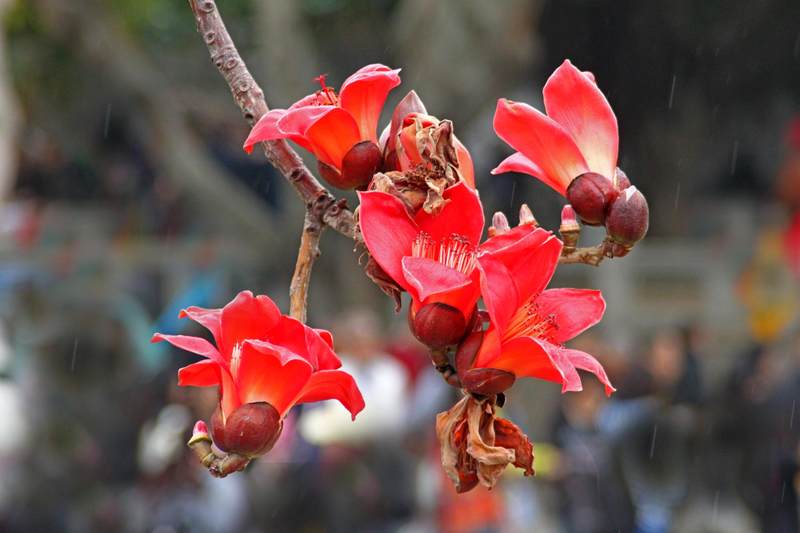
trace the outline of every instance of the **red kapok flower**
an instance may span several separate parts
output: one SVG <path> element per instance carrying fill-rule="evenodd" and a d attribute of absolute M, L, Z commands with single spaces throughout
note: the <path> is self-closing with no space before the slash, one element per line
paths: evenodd
<path fill-rule="evenodd" d="M 219 409 L 212 419 L 212 433 L 216 444 L 223 450 L 249 456 L 259 455 L 269 450 L 280 432 L 282 419 L 290 408 L 296 404 L 331 399 L 339 400 L 354 418 L 364 407 L 363 398 L 352 376 L 338 369 L 342 364 L 333 350 L 333 340 L 329 331 L 312 329 L 294 318 L 283 315 L 273 301 L 267 296 L 255 296 L 249 291 L 242 291 L 222 309 L 206 309 L 191 307 L 181 311 L 181 317 L 188 317 L 207 328 L 213 336 L 216 346 L 205 339 L 191 336 L 154 334 L 153 342 L 166 341 L 179 348 L 201 355 L 205 359 L 182 368 L 178 371 L 178 384 L 182 386 L 218 386 L 220 394 Z"/>
<path fill-rule="evenodd" d="M 618 152 L 618 127 L 616 118 L 609 104 L 590 74 L 578 70 L 568 59 L 548 79 L 543 90 L 546 115 L 526 104 L 499 99 L 494 118 L 494 129 L 498 136 L 518 151 L 503 161 L 492 173 L 515 171 L 533 175 L 563 195 L 574 178 L 589 172 L 597 173 L 611 181 L 615 174 Z"/>
<path fill-rule="evenodd" d="M 445 205 L 438 214 L 432 215 L 423 210 L 411 215 L 402 201 L 393 195 L 378 191 L 360 192 L 359 222 L 364 241 L 372 257 L 388 276 L 412 296 L 412 304 L 408 314 L 413 330 L 420 340 L 431 347 L 439 348 L 457 342 L 463 335 L 473 315 L 480 291 L 477 281 L 476 261 L 479 241 L 483 230 L 484 217 L 477 192 L 462 182 L 444 191 Z"/>
<path fill-rule="evenodd" d="M 381 111 L 389 92 L 400 83 L 399 71 L 379 64 L 372 64 L 362 68 L 348 78 L 342 85 L 339 93 L 325 84 L 325 75 L 319 78 L 322 89 L 301 99 L 288 109 L 273 109 L 266 113 L 253 128 L 243 147 L 249 154 L 256 143 L 278 139 L 289 139 L 314 153 L 318 160 L 322 176 L 333 185 L 340 188 L 354 188 L 366 185 L 382 164 L 382 155 L 378 147 L 377 126 Z"/>
<path fill-rule="evenodd" d="M 606 305 L 599 291 L 579 289 L 545 289 L 555 271 L 563 244 L 548 231 L 538 228 L 535 231 L 505 247 L 486 250 L 477 258 L 481 274 L 482 296 L 490 318 L 488 331 L 475 333 L 481 337 L 471 369 L 494 369 L 511 373 L 516 377 L 532 377 L 562 383 L 562 391 L 578 391 L 582 389 L 577 369 L 593 372 L 605 386 L 608 395 L 615 390 L 601 365 L 594 357 L 581 351 L 563 347 L 564 343 L 601 320 Z"/>
<path fill-rule="evenodd" d="M 421 210 L 412 215 L 401 200 L 390 194 L 378 191 L 361 192 L 359 214 L 361 232 L 370 254 L 387 275 L 412 296 L 409 318 L 412 330 L 419 340 L 432 348 L 439 348 L 459 342 L 470 325 L 480 293 L 478 258 L 485 253 L 493 253 L 511 246 L 519 246 L 536 233 L 535 220 L 531 217 L 513 230 L 493 236 L 479 246 L 484 223 L 483 212 L 478 193 L 462 181 L 443 192 L 445 205 L 438 213 L 433 215 Z"/>

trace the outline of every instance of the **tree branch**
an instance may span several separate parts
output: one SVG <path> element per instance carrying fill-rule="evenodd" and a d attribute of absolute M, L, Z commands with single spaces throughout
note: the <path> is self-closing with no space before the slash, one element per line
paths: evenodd
<path fill-rule="evenodd" d="M 235 102 L 250 125 L 254 125 L 268 110 L 263 91 L 255 81 L 246 66 L 225 26 L 214 0 L 189 0 L 189 4 L 194 14 L 198 31 L 202 36 L 207 47 L 212 61 L 229 86 Z M 285 140 L 276 140 L 262 143 L 266 157 L 274 167 L 278 169 L 294 188 L 305 204 L 307 209 L 318 212 L 320 222 L 350 238 L 354 238 L 356 225 L 353 215 L 341 201 L 336 201 L 329 191 L 314 177 L 298 155 Z"/>
<path fill-rule="evenodd" d="M 290 315 L 305 324 L 307 312 L 307 296 L 311 273 L 314 262 L 320 254 L 318 244 L 324 227 L 312 212 L 307 211 L 304 222 L 303 230 L 295 267 L 290 286 Z"/>
<path fill-rule="evenodd" d="M 570 251 L 564 250 L 558 262 L 560 264 L 577 264 L 581 263 L 593 266 L 598 266 L 607 256 L 607 244 L 604 240 L 601 244 L 591 247 L 574 248 Z"/>

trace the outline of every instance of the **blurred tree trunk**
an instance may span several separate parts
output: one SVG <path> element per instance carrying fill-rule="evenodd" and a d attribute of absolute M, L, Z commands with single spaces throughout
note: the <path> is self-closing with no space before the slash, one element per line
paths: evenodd
<path fill-rule="evenodd" d="M 0 24 L 0 199 L 5 199 L 16 177 L 17 163 L 16 139 L 19 125 L 18 103 L 15 97 L 12 80 L 7 66 L 7 45 L 4 25 Z M 0 22 L 4 17 L 6 12 L 12 4 L 12 0 L 0 0 Z"/>
<path fill-rule="evenodd" d="M 266 88 L 267 100 L 274 103 L 274 107 L 285 107 L 303 95 L 310 93 L 316 88 L 313 84 L 313 77 L 319 74 L 318 63 L 314 46 L 300 9 L 300 2 L 280 0 L 261 0 L 255 3 L 257 33 L 261 38 L 258 48 L 261 70 L 264 74 L 263 84 Z"/>
<path fill-rule="evenodd" d="M 543 4 L 543 0 L 509 0 L 496 4 L 480 0 L 404 0 L 400 5 L 392 22 L 392 40 L 404 69 L 404 79 L 410 80 L 433 114 L 466 122 L 488 101 L 494 102 L 497 95 L 507 93 L 525 75 L 529 73 L 538 55 L 538 41 L 534 33 Z"/>
<path fill-rule="evenodd" d="M 128 93 L 130 101 L 137 103 L 148 120 L 141 121 L 150 128 L 142 140 L 149 155 L 179 189 L 186 192 L 216 220 L 224 224 L 230 223 L 246 231 L 249 238 L 260 240 L 263 245 L 274 241 L 273 220 L 252 192 L 229 176 L 221 166 L 209 156 L 203 144 L 189 127 L 185 115 L 185 107 L 163 76 L 121 25 L 100 2 L 93 0 L 33 0 L 51 34 L 72 46 L 99 71 L 91 75 L 104 75 L 118 84 L 120 91 Z M 198 35 L 198 47 L 203 45 Z M 187 20 L 191 20 L 187 7 Z M 235 112 L 231 103 L 231 113 Z"/>

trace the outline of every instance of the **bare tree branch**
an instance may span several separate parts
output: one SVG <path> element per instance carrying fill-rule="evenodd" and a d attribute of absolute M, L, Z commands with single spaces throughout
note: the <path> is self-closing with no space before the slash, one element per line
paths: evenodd
<path fill-rule="evenodd" d="M 593 266 L 598 266 L 607 256 L 608 247 L 606 241 L 593 247 L 588 247 L 576 248 L 570 251 L 565 250 L 559 260 L 559 264 L 577 264 L 581 263 Z"/>
<path fill-rule="evenodd" d="M 318 245 L 322 231 L 324 227 L 314 215 L 309 210 L 306 214 L 295 267 L 290 286 L 290 315 L 302 322 L 306 322 L 307 308 L 307 297 L 313 263 L 320 254 Z"/>
<path fill-rule="evenodd" d="M 194 14 L 198 30 L 207 46 L 211 59 L 229 86 L 235 102 L 250 125 L 254 125 L 268 110 L 263 91 L 255 81 L 246 66 L 225 26 L 214 0 L 188 0 Z M 296 152 L 283 140 L 275 140 L 262 143 L 266 157 L 286 178 L 295 189 L 308 209 L 319 213 L 321 222 L 348 237 L 353 239 L 356 225 L 352 214 L 341 202 L 337 202 L 327 189 L 314 177 Z"/>

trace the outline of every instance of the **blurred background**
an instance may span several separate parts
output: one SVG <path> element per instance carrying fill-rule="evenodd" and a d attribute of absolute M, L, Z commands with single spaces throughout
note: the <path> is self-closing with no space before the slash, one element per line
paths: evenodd
<path fill-rule="evenodd" d="M 272 106 L 283 107 L 315 89 L 314 77 L 326 72 L 333 87 L 367 62 L 402 67 L 403 85 L 390 95 L 387 110 L 413 87 L 438 118 L 450 118 L 472 154 L 487 214 L 528 203 L 542 225 L 555 230 L 563 199 L 529 176 L 487 174 L 510 150 L 494 136 L 490 121 L 498 96 L 541 105 L 541 86 L 565 57 L 594 74 L 620 119 L 620 165 L 650 200 L 651 228 L 646 240 L 624 259 L 560 268 L 553 285 L 599 288 L 609 303 L 604 322 L 573 343 L 601 359 L 619 391 L 609 400 L 593 379 L 584 379 L 585 391 L 562 396 L 558 385 L 527 380 L 516 385 L 503 414 L 521 426 L 535 444 L 537 477 L 529 480 L 509 470 L 497 489 L 456 496 L 438 464 L 433 417 L 455 400 L 384 295 L 362 275 L 350 241 L 326 231 L 310 290 L 310 323 L 333 329 L 341 355 L 355 371 L 369 406 L 355 425 L 340 424 L 340 406 L 325 405 L 294 411 L 275 450 L 239 475 L 213 480 L 184 447 L 193 422 L 213 411 L 214 391 L 176 388 L 176 370 L 193 357 L 149 342 L 152 332 L 201 333 L 176 315 L 187 304 L 218 308 L 244 288 L 271 295 L 284 310 L 302 222 L 302 205 L 260 154 L 248 156 L 240 149 L 248 130 L 208 55 L 186 3 L 161 0 L 0 0 L 0 330 L 0 531 L 159 531 L 647 532 L 798 531 L 800 438 L 800 142 L 800 3 L 787 0 L 634 1 L 621 0 L 218 0 L 229 30 Z M 602 236 L 585 230 L 582 242 L 593 244 Z"/>

